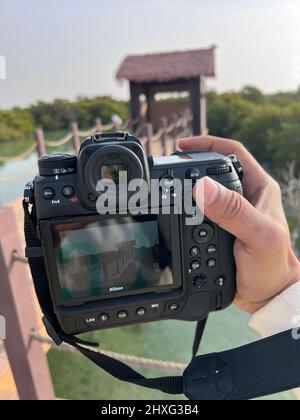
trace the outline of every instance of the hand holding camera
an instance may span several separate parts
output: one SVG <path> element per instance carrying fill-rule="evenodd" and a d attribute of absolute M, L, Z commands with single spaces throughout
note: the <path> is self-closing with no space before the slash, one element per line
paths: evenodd
<path fill-rule="evenodd" d="M 237 265 L 237 294 L 235 302 L 238 307 L 252 314 L 265 305 L 277 295 L 300 279 L 300 264 L 292 250 L 289 230 L 282 204 L 280 187 L 262 168 L 242 145 L 236 141 L 207 136 L 192 139 L 184 139 L 179 142 L 179 147 L 183 150 L 209 150 L 225 154 L 233 153 L 241 160 L 244 170 L 243 186 L 245 198 L 207 179 L 199 181 L 205 183 L 205 210 L 206 216 L 232 234 L 237 237 L 234 247 L 234 254 Z"/>

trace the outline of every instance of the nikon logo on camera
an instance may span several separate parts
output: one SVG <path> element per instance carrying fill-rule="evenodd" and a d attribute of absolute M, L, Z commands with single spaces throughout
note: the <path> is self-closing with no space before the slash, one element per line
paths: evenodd
<path fill-rule="evenodd" d="M 113 286 L 115 287 L 111 287 L 109 290 L 109 292 L 119 292 L 124 290 L 124 287 L 122 286 Z"/>

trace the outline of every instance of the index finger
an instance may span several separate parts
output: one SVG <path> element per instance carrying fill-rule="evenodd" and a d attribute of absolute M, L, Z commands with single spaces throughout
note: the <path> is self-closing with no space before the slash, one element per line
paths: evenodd
<path fill-rule="evenodd" d="M 182 151 L 186 150 L 212 151 L 226 155 L 232 154 L 236 155 L 243 165 L 244 171 L 244 179 L 243 183 L 246 194 L 251 198 L 260 190 L 265 187 L 268 181 L 268 175 L 246 148 L 240 143 L 238 141 L 211 136 L 205 136 L 194 137 L 189 139 L 185 138 L 178 141 L 178 146 Z"/>

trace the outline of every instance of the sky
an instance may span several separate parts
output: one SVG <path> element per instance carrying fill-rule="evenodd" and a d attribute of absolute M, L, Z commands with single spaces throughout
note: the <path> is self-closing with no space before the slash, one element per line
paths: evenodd
<path fill-rule="evenodd" d="M 246 85 L 254 85 L 268 93 L 283 90 L 296 90 L 300 84 L 300 0 L 294 0 L 103 0 L 0 0 L 0 68 L 0 109 L 18 105 L 23 106 L 41 100 L 51 100 L 57 97 L 73 99 L 79 96 L 111 95 L 117 98 L 128 98 L 128 84 L 115 81 L 115 73 L 121 61 L 127 54 L 178 50 L 217 46 L 217 79 L 208 81 L 208 86 L 220 91 L 237 90 Z M 6 80 L 2 79 L 4 56 L 6 64 Z"/>

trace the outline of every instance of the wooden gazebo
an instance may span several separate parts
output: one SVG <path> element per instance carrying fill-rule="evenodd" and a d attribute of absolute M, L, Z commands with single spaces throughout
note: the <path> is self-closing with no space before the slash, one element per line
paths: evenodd
<path fill-rule="evenodd" d="M 208 49 L 141 55 L 132 55 L 125 58 L 120 67 L 117 73 L 117 79 L 121 80 L 124 79 L 129 81 L 130 85 L 130 108 L 132 120 L 137 120 L 144 117 L 146 121 L 156 126 L 158 117 L 168 117 L 168 114 L 178 111 L 180 107 L 190 108 L 193 116 L 193 133 L 196 135 L 206 131 L 206 109 L 205 86 L 205 77 L 215 77 L 215 46 Z M 176 106 L 169 101 L 163 104 L 156 101 L 155 96 L 158 93 L 173 93 L 176 92 L 189 92 L 189 101 L 177 101 Z M 141 104 L 141 98 L 143 94 L 146 99 L 145 115 L 143 115 L 143 110 Z"/>

